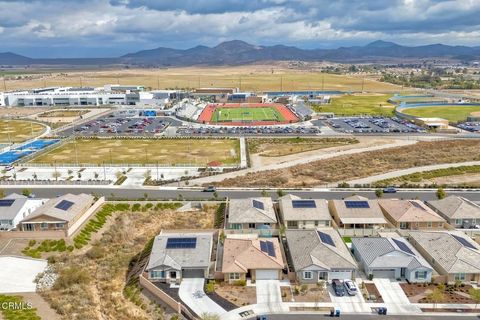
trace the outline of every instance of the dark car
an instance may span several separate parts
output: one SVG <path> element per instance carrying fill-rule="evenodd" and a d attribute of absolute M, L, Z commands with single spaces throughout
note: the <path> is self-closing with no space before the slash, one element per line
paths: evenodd
<path fill-rule="evenodd" d="M 333 279 L 332 282 L 332 287 L 337 297 L 338 296 L 344 296 L 345 294 L 345 289 L 343 283 L 338 279 Z"/>
<path fill-rule="evenodd" d="M 214 186 L 209 186 L 205 188 L 201 191 L 206 192 L 214 192 L 216 191 L 216 187 Z"/>
<path fill-rule="evenodd" d="M 397 192 L 396 188 L 395 188 L 391 186 L 389 187 L 387 187 L 383 189 L 383 193 L 395 193 Z"/>

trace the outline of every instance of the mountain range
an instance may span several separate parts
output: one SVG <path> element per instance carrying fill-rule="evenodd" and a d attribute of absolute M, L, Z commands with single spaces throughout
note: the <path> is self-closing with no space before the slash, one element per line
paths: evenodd
<path fill-rule="evenodd" d="M 279 45 L 269 46 L 257 46 L 238 40 L 233 40 L 221 43 L 215 47 L 199 46 L 188 49 L 175 49 L 164 47 L 130 53 L 119 57 L 105 58 L 69 58 L 47 59 L 35 59 L 9 52 L 0 53 L 0 65 L 15 65 L 19 66 L 36 65 L 96 65 L 100 66 L 111 65 L 158 66 L 227 65 L 236 65 L 272 61 L 324 61 L 352 63 L 365 62 L 380 62 L 419 61 L 429 59 L 436 59 L 464 61 L 480 60 L 480 47 L 454 46 L 439 44 L 416 46 L 404 46 L 392 42 L 380 41 L 375 41 L 364 46 L 341 47 L 334 49 L 302 49 L 292 46 Z"/>

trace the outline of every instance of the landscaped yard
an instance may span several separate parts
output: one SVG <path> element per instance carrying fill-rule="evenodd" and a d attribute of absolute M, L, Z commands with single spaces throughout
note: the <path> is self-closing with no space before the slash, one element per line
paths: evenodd
<path fill-rule="evenodd" d="M 265 157 L 276 157 L 309 151 L 346 145 L 358 143 L 359 141 L 353 138 L 303 138 L 298 137 L 294 138 L 259 138 L 257 139 L 253 138 L 247 140 L 249 151 L 252 154 L 258 154 Z"/>
<path fill-rule="evenodd" d="M 394 106 L 387 100 L 392 96 L 379 94 L 377 95 L 348 95 L 332 98 L 331 103 L 326 105 L 314 106 L 315 111 L 320 112 L 332 112 L 336 115 L 352 116 L 353 115 L 373 115 L 392 116 L 394 113 Z"/>
<path fill-rule="evenodd" d="M 363 282 L 363 287 L 360 288 L 362 292 L 364 295 L 365 300 L 367 300 L 371 302 L 374 302 L 383 303 L 383 299 L 375 284 L 372 282 Z"/>
<path fill-rule="evenodd" d="M 293 293 L 293 300 L 296 302 L 331 302 L 330 297 L 328 293 L 328 289 L 324 285 L 323 289 L 320 284 L 303 284 L 301 285 L 297 285 L 292 287 Z M 282 289 L 282 297 L 283 301 L 287 301 L 292 296 L 284 295 L 283 293 L 284 291 Z M 285 288 L 289 290 L 291 288 Z"/>
<path fill-rule="evenodd" d="M 406 295 L 412 303 L 435 303 L 429 296 L 436 288 L 442 288 L 435 284 L 416 284 L 400 283 L 401 286 Z M 470 285 L 461 285 L 457 286 L 453 285 L 445 285 L 444 288 L 444 300 L 440 303 L 467 304 L 475 304 L 475 302 L 471 299 L 469 295 L 469 290 L 473 287 Z"/>
<path fill-rule="evenodd" d="M 215 283 L 215 292 L 220 296 L 239 307 L 246 305 L 255 304 L 256 302 L 256 287 L 248 287 L 246 286 L 229 284 L 222 281 Z"/>
<path fill-rule="evenodd" d="M 454 163 L 480 160 L 480 140 L 458 140 L 426 142 L 419 142 L 413 145 L 385 149 L 341 156 L 312 162 L 281 169 L 256 172 L 221 181 L 215 184 L 222 186 L 265 187 L 276 187 L 280 188 L 293 187 L 308 187 L 342 182 L 374 175 L 390 171 L 409 168 L 444 163 Z"/>
<path fill-rule="evenodd" d="M 480 112 L 480 106 L 455 106 L 435 106 L 412 108 L 402 110 L 403 113 L 419 117 L 427 117 L 425 118 L 433 117 L 437 117 L 449 120 L 450 122 L 454 122 L 465 121 L 467 117 L 473 113 Z"/>
<path fill-rule="evenodd" d="M 0 120 L 0 143 L 15 143 L 22 142 L 39 135 L 45 130 L 45 126 L 41 124 L 34 122 L 22 120 Z"/>
<path fill-rule="evenodd" d="M 237 164 L 240 158 L 239 143 L 238 139 L 77 139 L 65 143 L 54 149 L 31 160 L 31 163 L 67 164 L 78 163 L 101 165 L 106 164 L 152 164 L 171 165 L 190 164 L 200 166 L 204 166 L 213 161 L 228 165 Z"/>
<path fill-rule="evenodd" d="M 27 305 L 28 301 L 24 301 L 21 296 L 6 295 L 0 294 L 0 319 L 3 317 L 4 320 L 41 320 L 40 316 L 38 316 L 35 308 L 29 308 Z M 20 306 L 22 305 L 26 306 L 23 308 L 17 308 L 13 306 L 9 307 L 9 303 L 15 303 Z"/>

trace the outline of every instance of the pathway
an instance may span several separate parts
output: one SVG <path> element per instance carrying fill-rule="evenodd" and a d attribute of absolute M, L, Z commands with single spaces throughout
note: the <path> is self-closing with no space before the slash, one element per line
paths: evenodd
<path fill-rule="evenodd" d="M 201 278 L 184 278 L 180 284 L 178 293 L 181 300 L 192 310 L 199 316 L 201 316 L 206 313 L 211 314 L 216 314 L 220 316 L 226 313 L 226 310 L 224 309 L 207 296 L 204 291 L 204 283 L 205 279 Z"/>

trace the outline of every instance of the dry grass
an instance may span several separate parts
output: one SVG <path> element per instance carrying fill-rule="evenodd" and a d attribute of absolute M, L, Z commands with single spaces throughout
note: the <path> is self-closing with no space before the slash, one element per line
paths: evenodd
<path fill-rule="evenodd" d="M 0 143 L 11 143 L 22 142 L 39 135 L 45 130 L 45 126 L 41 124 L 29 121 L 19 120 L 0 120 Z"/>
<path fill-rule="evenodd" d="M 171 209 L 163 209 L 159 210 L 151 209 L 134 212 L 124 212 L 114 215 L 114 221 L 90 250 L 85 253 L 81 251 L 63 255 L 57 258 L 54 265 L 60 275 L 59 279 L 53 289 L 40 293 L 63 318 L 61 319 L 78 320 L 114 319 L 118 320 L 161 319 L 165 318 L 163 310 L 153 305 L 138 306 L 125 297 L 123 293 L 129 264 L 133 257 L 142 251 L 147 242 L 162 229 L 182 229 L 186 228 L 203 229 L 213 227 L 213 215 L 214 207 L 205 210 L 196 212 L 177 212 Z"/>
<path fill-rule="evenodd" d="M 12 80 L 7 78 L 6 85 L 8 90 L 32 88 L 48 86 L 80 86 L 80 82 L 85 86 L 102 86 L 110 83 L 128 85 L 141 85 L 155 89 L 160 88 L 232 87 L 238 87 L 242 90 L 249 91 L 255 91 L 270 90 L 275 91 L 286 90 L 333 90 L 358 91 L 362 89 L 362 79 L 349 76 L 328 74 L 307 70 L 295 70 L 281 66 L 263 65 L 249 65 L 247 66 L 223 67 L 191 67 L 160 69 L 129 69 L 115 70 L 63 72 L 57 71 L 47 71 L 43 76 L 36 70 L 34 77 L 24 76 L 24 79 Z M 366 79 L 363 86 L 364 91 L 374 91 L 387 92 L 399 91 L 401 87 L 394 85 Z"/>
<path fill-rule="evenodd" d="M 350 138 L 298 138 L 269 138 L 247 139 L 248 146 L 250 154 L 258 154 L 264 157 L 277 157 L 321 149 L 346 145 L 358 143 L 358 139 Z"/>
<path fill-rule="evenodd" d="M 237 286 L 223 282 L 215 283 L 215 292 L 222 297 L 239 307 L 247 305 L 254 304 L 257 302 L 256 295 L 256 288 L 254 287 L 241 286 Z"/>
<path fill-rule="evenodd" d="M 48 108 L 42 107 L 9 107 L 7 108 L 0 108 L 0 117 L 22 117 L 31 115 L 46 111 L 48 110 Z"/>
<path fill-rule="evenodd" d="M 401 169 L 444 163 L 453 163 L 480 160 L 480 140 L 449 140 L 451 141 L 422 142 L 412 145 L 337 157 L 326 160 L 322 160 L 283 169 L 263 171 L 251 173 L 238 177 L 221 181 L 216 185 L 225 186 L 263 187 L 267 186 L 276 187 L 302 187 L 315 186 L 329 183 L 346 181 Z"/>
<path fill-rule="evenodd" d="M 51 111 L 47 111 L 37 116 L 40 118 L 52 118 L 71 117 L 78 117 L 89 112 L 91 110 L 53 110 Z"/>

